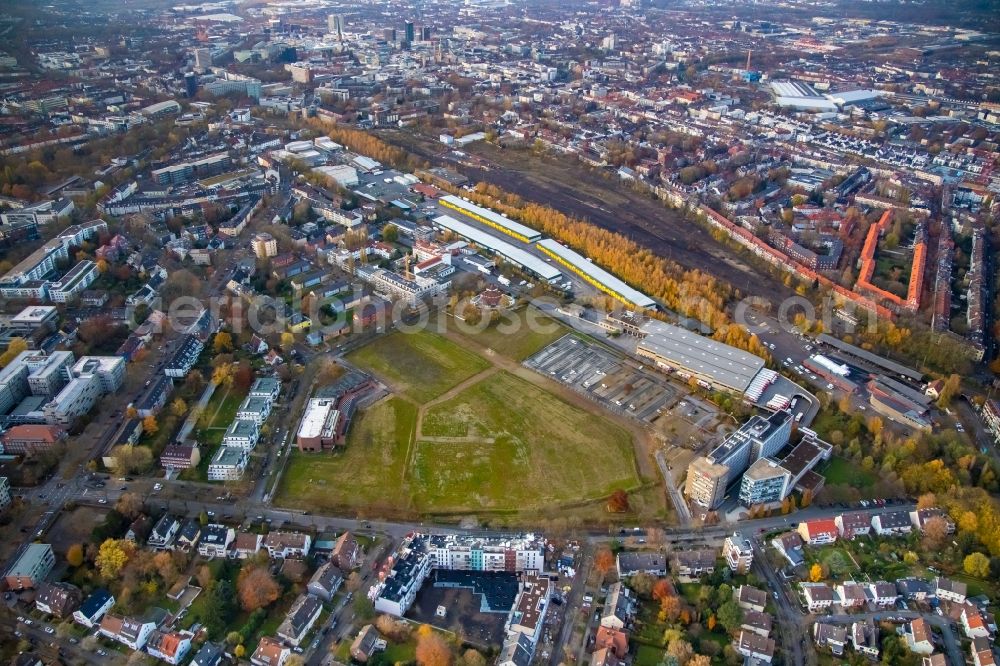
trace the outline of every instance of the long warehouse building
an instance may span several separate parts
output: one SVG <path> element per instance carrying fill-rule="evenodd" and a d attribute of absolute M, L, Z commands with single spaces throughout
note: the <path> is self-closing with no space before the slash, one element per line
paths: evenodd
<path fill-rule="evenodd" d="M 447 215 L 443 215 L 434 219 L 434 224 L 442 228 L 450 231 L 500 256 L 534 275 L 551 283 L 559 280 L 563 276 L 560 271 L 542 259 L 501 239 Z"/>
<path fill-rule="evenodd" d="M 743 394 L 764 367 L 765 361 L 760 357 L 685 329 L 651 319 L 640 327 L 641 340 L 636 351 L 639 356 L 652 359 L 659 367 L 674 371 L 684 377 L 694 377 L 704 385 Z"/>
<path fill-rule="evenodd" d="M 656 309 L 656 304 L 654 300 L 628 285 L 623 281 L 595 264 L 576 252 L 551 239 L 545 239 L 537 242 L 537 247 L 550 256 L 585 279 L 590 284 L 618 299 L 642 309 Z"/>
<path fill-rule="evenodd" d="M 459 197 L 451 195 L 447 195 L 438 199 L 438 203 L 468 216 L 491 227 L 525 242 L 534 242 L 542 238 L 542 234 L 536 230 L 521 224 L 488 209 L 466 201 Z"/>

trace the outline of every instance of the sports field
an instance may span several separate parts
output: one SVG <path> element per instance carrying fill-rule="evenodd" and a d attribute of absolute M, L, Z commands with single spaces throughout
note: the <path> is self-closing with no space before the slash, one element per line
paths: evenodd
<path fill-rule="evenodd" d="M 437 334 L 425 331 L 414 333 L 393 332 L 374 341 L 348 355 L 348 360 L 362 368 L 371 372 L 391 386 L 395 392 L 415 402 L 422 404 L 439 396 L 454 386 L 489 367 L 489 363 L 477 355 L 462 348 Z"/>
<path fill-rule="evenodd" d="M 618 488 L 632 488 L 639 484 L 632 460 L 631 437 L 614 424 L 562 401 L 558 397 L 504 371 L 487 377 L 451 399 L 433 406 L 425 415 L 410 474 L 416 508 L 425 512 L 448 511 L 477 507 L 487 510 L 516 510 L 605 497 Z"/>

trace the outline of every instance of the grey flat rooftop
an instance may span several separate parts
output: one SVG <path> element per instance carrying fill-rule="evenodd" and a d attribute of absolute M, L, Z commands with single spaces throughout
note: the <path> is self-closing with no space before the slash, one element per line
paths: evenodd
<path fill-rule="evenodd" d="M 719 385 L 742 392 L 746 390 L 753 379 L 764 366 L 765 359 L 682 328 L 651 319 L 640 328 L 646 337 L 640 342 L 640 346 L 678 366 L 712 380 Z"/>

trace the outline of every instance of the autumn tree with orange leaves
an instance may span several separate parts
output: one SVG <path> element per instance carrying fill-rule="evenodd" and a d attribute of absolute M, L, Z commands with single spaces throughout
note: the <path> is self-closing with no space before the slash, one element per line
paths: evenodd
<path fill-rule="evenodd" d="M 418 638 L 415 655 L 418 666 L 450 666 L 452 659 L 452 653 L 446 641 L 437 633 L 432 630 L 429 625 L 422 625 L 418 631 Z"/>
<path fill-rule="evenodd" d="M 244 610 L 251 611 L 268 606 L 280 596 L 280 588 L 277 582 L 265 567 L 257 565 L 251 565 L 242 569 L 239 574 L 237 584 L 237 590 L 240 602 Z"/>

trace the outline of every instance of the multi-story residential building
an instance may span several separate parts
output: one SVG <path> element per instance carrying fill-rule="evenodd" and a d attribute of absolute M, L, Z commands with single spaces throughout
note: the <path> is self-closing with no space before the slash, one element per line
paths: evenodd
<path fill-rule="evenodd" d="M 322 612 L 322 602 L 316 597 L 310 594 L 303 594 L 293 603 L 284 620 L 277 630 L 277 636 L 293 646 L 299 646 Z"/>
<path fill-rule="evenodd" d="M 231 555 L 238 559 L 246 559 L 253 556 L 260 551 L 263 540 L 263 535 L 245 532 L 239 532 L 236 536 L 231 548 Z"/>
<path fill-rule="evenodd" d="M 277 255 L 277 243 L 275 239 L 271 234 L 264 232 L 260 232 L 254 236 L 251 243 L 255 254 L 259 258 L 265 258 L 272 257 Z"/>
<path fill-rule="evenodd" d="M 48 290 L 48 294 L 51 301 L 57 303 L 65 303 L 74 299 L 96 281 L 99 274 L 96 263 L 90 260 L 83 260 L 76 265 L 60 279 L 50 284 Z"/>
<path fill-rule="evenodd" d="M 50 544 L 29 543 L 22 546 L 17 555 L 15 560 L 5 573 L 5 581 L 7 589 L 15 590 L 33 589 L 46 580 L 55 563 L 55 557 Z"/>
<path fill-rule="evenodd" d="M 7 272 L 0 280 L 0 296 L 10 299 L 35 299 L 44 300 L 48 298 L 51 282 L 46 281 L 49 275 L 56 271 L 58 263 L 69 259 L 69 248 L 78 247 L 85 241 L 107 230 L 107 223 L 102 220 L 95 220 L 85 223 L 71 226 L 59 235 L 46 243 Z"/>
<path fill-rule="evenodd" d="M 871 524 L 874 531 L 880 536 L 892 536 L 906 534 L 912 531 L 912 524 L 910 518 L 909 513 L 905 511 L 887 511 L 875 515 L 872 519 Z"/>
<path fill-rule="evenodd" d="M 185 334 L 181 339 L 176 350 L 164 368 L 164 374 L 168 377 L 178 379 L 185 378 L 197 361 L 205 345 L 197 336 L 190 334 Z"/>
<path fill-rule="evenodd" d="M 82 592 L 76 587 L 68 583 L 54 583 L 40 582 L 37 586 L 35 600 L 35 606 L 37 610 L 60 619 L 68 618 L 79 606 L 82 600 Z"/>
<path fill-rule="evenodd" d="M 234 481 L 242 479 L 248 460 L 248 450 L 241 447 L 229 446 L 220 446 L 209 465 L 207 474 L 209 481 Z"/>
<path fill-rule="evenodd" d="M 615 630 L 622 630 L 631 623 L 635 615 L 637 600 L 633 597 L 630 589 L 620 581 L 609 586 L 603 609 L 600 614 L 600 626 Z"/>
<path fill-rule="evenodd" d="M 153 527 L 147 540 L 147 545 L 154 550 L 163 550 L 172 548 L 176 536 L 181 526 L 180 521 L 175 517 L 169 514 L 164 514 Z"/>
<path fill-rule="evenodd" d="M 29 370 L 26 364 L 18 361 L 20 355 L 0 370 L 0 413 L 7 414 L 29 393 L 29 385 L 28 380 Z"/>
<path fill-rule="evenodd" d="M 834 519 L 817 519 L 799 523 L 798 532 L 806 544 L 813 545 L 821 545 L 835 542 L 838 537 L 839 532 Z"/>
<path fill-rule="evenodd" d="M 816 612 L 825 609 L 830 608 L 837 600 L 834 590 L 824 583 L 800 583 L 800 588 L 805 598 L 809 612 Z"/>
<path fill-rule="evenodd" d="M 491 537 L 464 537 L 449 535 L 431 535 L 427 537 L 428 549 L 436 568 L 456 570 L 507 571 L 544 571 L 544 540 L 529 534 L 508 539 Z"/>
<path fill-rule="evenodd" d="M 834 520 L 841 538 L 852 539 L 858 536 L 865 536 L 869 534 L 871 530 L 871 516 L 863 512 L 847 512 L 835 517 Z"/>
<path fill-rule="evenodd" d="M 625 578 L 640 573 L 644 573 L 659 577 L 665 576 L 667 572 L 667 558 L 663 552 L 636 552 L 620 551 L 616 556 L 616 567 L 619 578 Z"/>
<path fill-rule="evenodd" d="M 309 554 L 313 540 L 309 534 L 293 532 L 279 532 L 275 531 L 268 534 L 265 538 L 262 545 L 267 550 L 270 557 L 286 559 L 290 557 L 297 557 L 304 558 Z"/>
<path fill-rule="evenodd" d="M 276 402 L 280 393 L 281 383 L 279 380 L 271 377 L 262 377 L 255 379 L 247 396 L 264 398 L 273 404 Z"/>
<path fill-rule="evenodd" d="M 330 560 L 342 571 L 348 572 L 355 568 L 360 562 L 363 554 L 361 547 L 354 535 L 349 531 L 345 531 L 337 540 L 331 552 Z"/>
<path fill-rule="evenodd" d="M 226 651 L 226 646 L 219 643 L 205 642 L 193 657 L 189 666 L 219 666 L 223 661 Z"/>
<path fill-rule="evenodd" d="M 736 646 L 737 652 L 745 657 L 752 663 L 771 663 L 774 657 L 775 643 L 773 639 L 763 637 L 755 633 L 745 631 L 741 631 Z"/>
<path fill-rule="evenodd" d="M 235 530 L 224 525 L 218 524 L 208 524 L 202 531 L 201 537 L 198 546 L 198 553 L 204 557 L 225 557 L 228 555 L 230 546 L 235 539 Z"/>
<path fill-rule="evenodd" d="M 330 560 L 319 567 L 311 578 L 307 586 L 307 589 L 309 593 L 325 601 L 331 601 L 336 591 L 341 585 L 343 581 L 341 570 Z"/>
<path fill-rule="evenodd" d="M 864 586 L 854 581 L 845 581 L 836 586 L 835 590 L 839 598 L 839 602 L 842 607 L 847 609 L 863 608 L 867 602 L 867 595 Z"/>
<path fill-rule="evenodd" d="M 253 422 L 259 426 L 263 424 L 270 414 L 272 403 L 269 399 L 252 395 L 248 395 L 238 409 L 235 417 L 240 420 L 248 420 Z"/>
<path fill-rule="evenodd" d="M 491 537 L 456 535 L 432 535 L 416 533 L 405 538 L 395 553 L 392 569 L 376 587 L 374 593 L 376 610 L 400 617 L 404 614 L 413 602 L 419 588 L 430 571 L 436 568 L 483 571 L 543 571 L 545 541 L 531 534 Z"/>
<path fill-rule="evenodd" d="M 868 584 L 868 595 L 875 605 L 881 607 L 890 607 L 895 605 L 898 597 L 897 589 L 895 584 L 884 581 L 877 581 Z"/>
<path fill-rule="evenodd" d="M 872 659 L 877 659 L 880 651 L 879 630 L 872 620 L 866 619 L 855 621 L 851 626 L 850 639 L 855 651 Z"/>
<path fill-rule="evenodd" d="M 86 598 L 80 606 L 73 614 L 73 621 L 88 628 L 92 628 L 99 623 L 103 616 L 115 605 L 115 599 L 109 591 L 103 588 L 97 588 Z"/>
<path fill-rule="evenodd" d="M 190 469 L 198 466 L 201 458 L 200 448 L 196 446 L 175 444 L 166 446 L 160 457 L 160 464 L 165 469 Z"/>
<path fill-rule="evenodd" d="M 255 447 L 259 440 L 260 432 L 258 424 L 255 421 L 238 418 L 231 423 L 224 436 L 222 442 L 223 446 L 240 448 L 249 451 Z"/>
<path fill-rule="evenodd" d="M 119 642 L 133 650 L 138 651 L 144 648 L 150 636 L 156 628 L 156 623 L 149 621 L 145 621 L 109 613 L 101 620 L 99 634 Z"/>
<path fill-rule="evenodd" d="M 742 585 L 733 591 L 734 599 L 741 609 L 748 611 L 752 611 L 763 612 L 766 608 L 768 597 L 767 592 L 761 589 L 748 585 Z"/>
<path fill-rule="evenodd" d="M 710 548 L 676 551 L 672 555 L 672 569 L 679 577 L 696 578 L 713 573 L 715 569 L 717 554 L 715 550 Z"/>
<path fill-rule="evenodd" d="M 912 620 L 910 623 L 903 626 L 903 637 L 910 651 L 915 653 L 928 655 L 934 652 L 934 645 L 933 636 L 930 625 L 923 617 Z"/>
<path fill-rule="evenodd" d="M 753 558 L 753 550 L 749 539 L 742 532 L 736 531 L 725 539 L 723 546 L 723 555 L 728 565 L 732 571 L 741 574 L 745 574 L 749 571 Z"/>
<path fill-rule="evenodd" d="M 552 591 L 552 584 L 547 576 L 531 573 L 523 576 L 519 583 L 519 589 L 512 608 L 509 613 L 505 628 L 506 635 L 505 642 L 520 641 L 521 638 L 528 638 L 532 654 L 543 632 L 544 622 Z"/>
<path fill-rule="evenodd" d="M 983 420 L 990 431 L 993 435 L 996 442 L 1000 444 L 1000 400 L 992 399 L 988 399 L 983 405 L 980 412 Z"/>
<path fill-rule="evenodd" d="M 942 577 L 935 578 L 932 584 L 932 588 L 936 597 L 940 600 L 960 604 L 965 603 L 967 595 L 967 587 L 966 583 Z"/>

